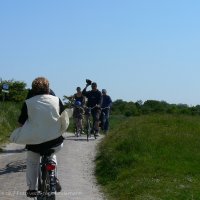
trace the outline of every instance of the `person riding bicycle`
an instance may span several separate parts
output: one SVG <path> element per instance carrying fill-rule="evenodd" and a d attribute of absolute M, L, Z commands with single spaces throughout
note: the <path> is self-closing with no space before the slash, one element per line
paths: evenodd
<path fill-rule="evenodd" d="M 102 94 L 101 93 L 97 88 L 97 83 L 95 82 L 87 81 L 87 83 L 85 87 L 82 92 L 83 95 L 87 98 L 87 102 L 86 106 L 92 108 L 91 111 L 92 116 L 93 120 L 93 126 L 94 130 L 92 131 L 95 131 L 97 136 L 98 136 L 99 130 L 99 122 L 101 111 L 101 98 Z M 90 91 L 86 91 L 90 84 L 92 89 Z"/>
<path fill-rule="evenodd" d="M 81 90 L 81 88 L 79 87 L 77 87 L 76 90 L 77 91 L 73 96 L 76 102 L 77 101 L 81 102 L 81 105 L 84 106 L 85 102 L 85 98 L 82 93 Z"/>
<path fill-rule="evenodd" d="M 65 96 L 65 98 L 73 102 L 74 104 L 75 102 L 76 101 L 82 102 L 81 103 L 83 107 L 85 103 L 85 98 L 82 93 L 81 90 L 81 88 L 79 87 L 77 87 L 76 90 L 77 91 L 74 95 L 70 96 Z"/>
<path fill-rule="evenodd" d="M 102 89 L 102 97 L 101 112 L 101 129 L 105 132 L 103 133 L 107 133 L 109 128 L 109 121 L 110 109 L 112 105 L 112 100 L 110 96 L 106 94 L 108 93 L 107 92 L 106 89 Z"/>
<path fill-rule="evenodd" d="M 76 102 L 75 100 L 74 107 L 73 116 L 76 128 L 76 136 L 80 136 L 83 132 L 83 122 L 84 110 L 83 106 L 81 102 L 77 100 Z"/>
<path fill-rule="evenodd" d="M 60 99 L 56 97 L 53 91 L 49 87 L 49 81 L 43 77 L 39 77 L 34 79 L 32 83 L 32 89 L 30 90 L 24 103 L 18 121 L 21 125 L 21 127 L 14 130 L 10 137 L 11 141 L 20 144 L 26 144 L 27 154 L 27 165 L 26 178 L 28 189 L 26 193 L 28 197 L 37 197 L 37 192 L 36 188 L 37 182 L 38 172 L 40 160 L 40 154 L 48 149 L 53 149 L 55 150 L 51 157 L 52 161 L 56 163 L 56 157 L 55 152 L 59 151 L 62 147 L 64 138 L 61 136 L 62 123 L 60 120 L 60 114 L 64 111 L 64 107 Z M 57 191 L 60 191 L 62 189 L 57 178 Z M 69 126 L 69 121 L 66 119 L 66 126 Z"/>

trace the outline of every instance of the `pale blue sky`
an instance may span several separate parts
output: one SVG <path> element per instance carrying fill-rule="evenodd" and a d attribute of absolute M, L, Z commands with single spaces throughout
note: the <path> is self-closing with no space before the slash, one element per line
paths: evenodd
<path fill-rule="evenodd" d="M 77 86 L 85 87 L 85 78 L 89 78 L 98 83 L 99 89 L 106 88 L 113 100 L 121 99 L 128 101 L 164 100 L 170 103 L 184 103 L 190 105 L 200 104 L 200 0 L 89 0 L 0 0 L 0 77 L 5 80 L 12 79 L 23 81 L 30 87 L 32 80 L 38 76 L 46 76 L 50 81 L 51 87 L 61 99 L 64 95 L 70 95 L 74 93 Z"/>

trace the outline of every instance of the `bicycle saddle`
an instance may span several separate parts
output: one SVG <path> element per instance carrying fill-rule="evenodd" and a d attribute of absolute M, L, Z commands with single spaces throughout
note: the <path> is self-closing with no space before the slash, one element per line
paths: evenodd
<path fill-rule="evenodd" d="M 49 156 L 55 152 L 55 150 L 53 149 L 47 149 L 40 152 L 41 157 L 43 155 Z"/>

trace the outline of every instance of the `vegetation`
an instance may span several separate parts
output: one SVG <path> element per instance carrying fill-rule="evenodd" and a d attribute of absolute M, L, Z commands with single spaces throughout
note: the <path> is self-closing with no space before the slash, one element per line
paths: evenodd
<path fill-rule="evenodd" d="M 199 171 L 200 155 L 199 147 L 200 145 L 200 139 L 199 135 L 200 129 L 200 116 L 166 115 L 155 114 L 157 115 L 150 115 L 127 118 L 122 123 L 115 123 L 115 126 L 101 144 L 99 148 L 99 153 L 96 160 L 96 174 L 98 178 L 98 182 L 103 186 L 110 199 L 120 200 L 135 199 L 133 200 L 155 199 L 164 200 L 173 199 L 171 200 L 199 199 L 200 193 L 200 175 Z"/>
<path fill-rule="evenodd" d="M 143 103 L 141 100 L 134 103 L 135 102 L 128 102 L 121 100 L 117 100 L 113 102 L 112 112 L 115 116 L 117 113 L 117 115 L 122 114 L 128 117 L 132 116 L 136 116 L 150 114 L 154 113 L 165 114 L 177 114 L 196 115 L 200 115 L 200 105 L 193 106 L 189 106 L 186 104 L 170 104 L 164 101 L 150 100 L 148 100 Z"/>
<path fill-rule="evenodd" d="M 135 200 L 148 200 L 153 199 L 166 200 L 170 199 L 175 200 L 196 199 L 200 199 L 200 175 L 199 171 L 200 155 L 199 151 L 200 141 L 199 133 L 200 131 L 200 105 L 191 107 L 185 104 L 169 104 L 163 101 L 150 100 L 146 101 L 128 102 L 121 100 L 117 100 L 113 102 L 110 121 L 111 129 L 109 134 L 102 142 L 99 147 L 99 151 L 96 160 L 96 174 L 99 182 L 103 187 L 109 199 L 122 200 L 132 199 Z M 11 132 L 17 125 L 17 121 L 22 103 L 26 97 L 27 91 L 25 83 L 11 80 L 12 81 L 1 81 L 0 86 L 1 88 L 3 83 L 9 84 L 9 94 L 0 92 L 0 143 L 8 141 Z M 68 101 L 65 106 L 70 107 L 72 102 Z M 73 122 L 69 128 L 73 131 Z"/>
<path fill-rule="evenodd" d="M 0 88 L 4 88 L 3 87 L 4 84 L 8 85 L 9 89 L 6 91 L 10 93 L 2 92 L 6 90 L 0 90 L 0 100 L 2 101 L 6 100 L 4 101 L 20 102 L 24 100 L 26 98 L 28 90 L 26 88 L 26 83 L 19 81 L 9 80 L 5 80 L 0 82 Z"/>
<path fill-rule="evenodd" d="M 5 101 L 7 102 L 0 102 L 0 143 L 7 142 L 9 138 L 11 131 L 14 130 L 15 127 L 17 127 L 17 120 L 20 113 L 21 103 L 17 103 L 9 102 Z"/>
<path fill-rule="evenodd" d="M 28 90 L 26 88 L 26 83 L 20 81 L 8 80 L 1 80 L 0 85 L 1 90 L 0 91 L 0 144 L 8 141 L 11 132 L 17 125 L 17 120 L 20 113 L 20 109 L 25 98 L 26 98 Z M 8 87 L 4 88 L 4 86 L 5 85 Z"/>

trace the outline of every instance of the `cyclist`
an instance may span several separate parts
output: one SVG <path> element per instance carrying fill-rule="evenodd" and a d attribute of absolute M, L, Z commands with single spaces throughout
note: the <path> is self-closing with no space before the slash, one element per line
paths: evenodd
<path fill-rule="evenodd" d="M 76 102 L 77 101 L 81 102 L 81 105 L 84 106 L 85 102 L 85 98 L 82 93 L 81 90 L 81 88 L 79 87 L 76 88 L 77 93 L 74 94 L 74 98 Z"/>
<path fill-rule="evenodd" d="M 85 104 L 85 98 L 82 93 L 80 87 L 77 87 L 76 89 L 76 93 L 74 95 L 70 96 L 64 96 L 66 97 L 64 98 L 69 100 L 71 105 L 73 108 L 73 113 L 74 123 L 76 127 L 80 127 L 81 131 L 80 130 L 80 134 L 84 133 L 83 130 L 82 124 L 83 118 L 83 110 L 84 112 L 83 108 Z M 79 131 L 78 129 L 77 131 Z"/>
<path fill-rule="evenodd" d="M 16 143 L 26 144 L 27 154 L 27 166 L 26 177 L 28 188 L 29 188 L 26 193 L 28 197 L 37 197 L 37 192 L 36 188 L 40 158 L 40 154 L 47 149 L 53 148 L 56 152 L 61 149 L 64 139 L 60 133 L 61 125 L 58 120 L 61 114 L 64 109 L 63 105 L 61 101 L 58 97 L 54 96 L 55 94 L 49 88 L 49 81 L 43 77 L 39 77 L 32 81 L 32 88 L 29 92 L 26 100 L 22 108 L 20 116 L 18 121 L 22 126 L 13 132 L 10 139 Z M 57 178 L 57 190 L 58 192 L 62 189 Z M 51 158 L 56 164 L 56 155 L 52 154 Z M 19 135 L 16 137 L 14 136 Z"/>
<path fill-rule="evenodd" d="M 97 137 L 98 136 L 99 130 L 99 122 L 101 111 L 101 93 L 97 88 L 97 83 L 93 82 L 89 81 L 91 82 L 87 82 L 86 86 L 83 90 L 82 93 L 87 99 L 87 107 L 89 107 L 94 108 L 91 111 L 92 116 L 93 120 L 93 128 L 96 133 Z M 91 83 L 91 89 L 90 91 L 86 91 L 88 87 Z"/>
<path fill-rule="evenodd" d="M 103 133 L 107 133 L 109 128 L 109 121 L 110 109 L 112 104 L 112 100 L 110 96 L 106 94 L 108 93 L 107 92 L 106 89 L 102 89 L 102 99 L 101 110 L 102 108 L 101 113 L 101 129 L 105 132 Z"/>
<path fill-rule="evenodd" d="M 73 115 L 74 120 L 76 127 L 76 135 L 77 137 L 81 135 L 80 134 L 84 133 L 83 132 L 83 119 L 84 109 L 81 102 L 77 100 L 76 102 L 75 100 Z"/>
<path fill-rule="evenodd" d="M 77 101 L 81 102 L 82 106 L 84 106 L 85 102 L 85 98 L 82 93 L 81 90 L 81 88 L 79 87 L 77 87 L 76 90 L 77 91 L 74 95 L 70 96 L 65 96 L 65 98 L 70 100 L 71 101 L 75 103 L 75 101 Z"/>

